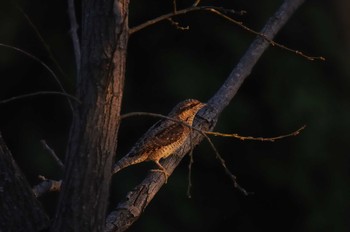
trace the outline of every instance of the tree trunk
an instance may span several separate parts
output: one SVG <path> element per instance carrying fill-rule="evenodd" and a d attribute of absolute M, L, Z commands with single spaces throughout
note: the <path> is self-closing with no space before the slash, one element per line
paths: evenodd
<path fill-rule="evenodd" d="M 47 227 L 49 222 L 48 218 L 40 203 L 35 197 L 29 185 L 13 159 L 11 153 L 4 142 L 0 133 L 0 231 L 16 231 L 37 232 Z"/>
<path fill-rule="evenodd" d="M 123 91 L 128 30 L 127 24 L 128 0 L 83 0 L 82 5 L 81 67 L 78 78 L 77 87 L 77 97 L 81 100 L 81 104 L 76 105 L 74 112 L 66 156 L 65 172 L 62 189 L 52 231 L 102 231 L 105 221 L 111 175 L 112 160 L 116 149 L 120 110 Z"/>

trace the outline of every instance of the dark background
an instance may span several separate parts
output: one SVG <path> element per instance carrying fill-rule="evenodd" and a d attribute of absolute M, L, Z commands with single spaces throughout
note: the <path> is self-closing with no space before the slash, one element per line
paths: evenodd
<path fill-rule="evenodd" d="M 349 53 L 350 47 L 349 2 L 345 0 L 323 1 L 306 1 L 276 37 L 277 42 L 310 55 L 326 57 L 326 61 L 311 61 L 276 47 L 269 48 L 263 56 L 230 105 L 221 115 L 215 131 L 244 135 L 269 137 L 290 133 L 306 123 L 307 127 L 300 135 L 273 142 L 242 141 L 226 138 L 212 138 L 231 172 L 237 175 L 240 184 L 255 195 L 246 197 L 233 187 L 207 142 L 202 142 L 194 152 L 195 162 L 192 169 L 192 199 L 187 198 L 189 157 L 185 158 L 146 210 L 141 218 L 129 231 L 318 231 L 349 231 L 349 177 L 350 87 Z M 205 102 L 218 90 L 255 36 L 218 16 L 207 12 L 194 12 L 187 15 L 174 18 L 180 25 L 191 27 L 188 31 L 177 30 L 166 20 L 136 33 L 130 38 L 127 74 L 122 112 L 143 111 L 167 114 L 176 103 L 187 98 L 196 98 Z M 0 105 L 0 129 L 19 165 L 33 185 L 38 183 L 37 175 L 43 175 L 49 178 L 60 179 L 62 174 L 56 164 L 40 144 L 40 139 L 45 139 L 63 161 L 71 117 L 71 111 L 64 96 L 42 95 Z M 23 0 L 14 2 L 0 1 L 0 43 L 15 46 L 29 52 L 40 59 L 52 68 L 67 91 L 74 94 L 74 59 L 69 30 L 66 1 Z M 37 91 L 61 91 L 51 74 L 37 62 L 20 53 L 0 46 L 0 100 Z M 248 11 L 244 16 L 231 15 L 253 29 L 259 30 L 283 1 L 274 0 L 262 1 L 224 0 L 220 1 L 203 1 L 203 5 L 213 4 L 227 8 Z M 153 167 L 149 162 L 124 169 L 113 178 L 111 200 L 112 206 L 145 177 L 147 170 Z M 130 27 L 171 11 L 172 0 L 135 0 L 130 3 Z M 123 121 L 120 130 L 117 157 L 123 156 L 138 138 L 156 119 L 136 117 Z M 52 216 L 57 198 L 57 193 L 51 193 L 41 199 L 48 211 Z M 38 37 L 35 30 L 39 31 L 62 69 L 63 74 L 52 60 L 44 44 Z M 178 1 L 179 8 L 191 5 L 191 1 Z M 35 28 L 31 27 L 24 14 L 28 16 Z"/>

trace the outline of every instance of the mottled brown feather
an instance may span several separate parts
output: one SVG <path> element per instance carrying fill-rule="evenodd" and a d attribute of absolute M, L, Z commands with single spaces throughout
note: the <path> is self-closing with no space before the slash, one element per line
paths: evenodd
<path fill-rule="evenodd" d="M 182 123 L 166 119 L 162 119 L 152 126 L 136 143 L 129 153 L 115 164 L 113 168 L 113 174 L 124 168 L 131 165 L 145 161 L 151 160 L 154 161 L 161 170 L 157 170 L 163 172 L 167 176 L 164 168 L 159 164 L 159 160 L 168 156 L 181 146 L 188 136 L 190 132 L 190 129 Z M 185 123 L 191 126 L 196 113 L 205 105 L 197 100 L 189 99 L 180 103 L 169 113 L 168 117 L 170 117 Z"/>

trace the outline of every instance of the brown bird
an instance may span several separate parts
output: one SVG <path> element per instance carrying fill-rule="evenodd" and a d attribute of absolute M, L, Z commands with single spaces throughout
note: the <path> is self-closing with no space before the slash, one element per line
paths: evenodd
<path fill-rule="evenodd" d="M 206 105 L 195 99 L 189 99 L 177 104 L 167 116 L 175 120 L 164 119 L 160 120 L 149 129 L 136 143 L 126 156 L 119 160 L 113 167 L 113 174 L 128 166 L 147 161 L 153 161 L 160 168 L 151 171 L 159 171 L 165 174 L 165 183 L 169 175 L 164 167 L 159 162 L 160 159 L 165 158 L 169 156 L 182 146 L 191 133 L 191 129 L 184 124 L 191 126 L 198 111 Z"/>

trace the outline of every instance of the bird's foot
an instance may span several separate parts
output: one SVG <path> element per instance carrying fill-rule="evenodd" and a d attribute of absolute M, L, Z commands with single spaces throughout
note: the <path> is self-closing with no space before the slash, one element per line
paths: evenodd
<path fill-rule="evenodd" d="M 165 183 L 166 185 L 169 176 L 171 176 L 165 171 L 167 170 L 159 169 L 152 169 L 149 171 L 156 172 L 162 172 L 164 174 L 165 178 Z"/>

